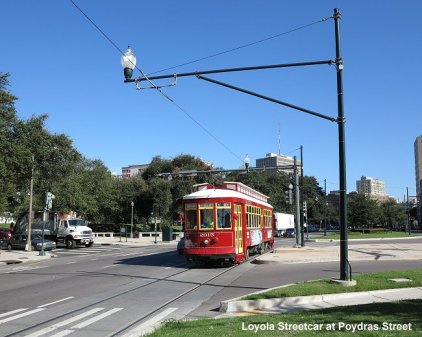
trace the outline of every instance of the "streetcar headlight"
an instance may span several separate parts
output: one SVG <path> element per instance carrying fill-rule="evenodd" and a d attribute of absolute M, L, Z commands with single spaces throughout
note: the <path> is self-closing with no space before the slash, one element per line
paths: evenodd
<path fill-rule="evenodd" d="M 207 239 L 203 241 L 205 245 L 208 245 L 210 241 Z"/>

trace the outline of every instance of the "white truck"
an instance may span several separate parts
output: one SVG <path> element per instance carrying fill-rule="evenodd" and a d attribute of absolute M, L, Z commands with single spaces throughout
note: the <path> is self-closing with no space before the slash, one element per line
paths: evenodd
<path fill-rule="evenodd" d="M 295 227 L 294 218 L 294 214 L 280 213 L 275 212 L 274 215 L 274 236 L 277 237 L 282 237 L 284 233 L 287 228 L 293 228 Z"/>
<path fill-rule="evenodd" d="M 65 243 L 67 248 L 72 249 L 77 245 L 85 245 L 86 247 L 90 247 L 93 245 L 94 241 L 93 233 L 91 228 L 87 226 L 87 222 L 79 217 L 78 219 L 76 212 L 71 211 L 67 212 L 62 211 L 55 213 L 54 223 L 55 221 L 55 241 Z"/>
<path fill-rule="evenodd" d="M 34 212 L 31 228 L 32 233 L 42 234 L 43 232 L 45 238 L 56 242 L 57 243 L 64 243 L 68 249 L 72 249 L 76 247 L 76 245 L 84 245 L 87 247 L 91 247 L 94 242 L 94 236 L 91 228 L 88 226 L 86 221 L 77 216 L 76 212 L 70 211 L 60 211 L 58 212 Z M 16 232 L 27 232 L 28 228 L 28 214 L 25 214 L 17 223 Z"/>

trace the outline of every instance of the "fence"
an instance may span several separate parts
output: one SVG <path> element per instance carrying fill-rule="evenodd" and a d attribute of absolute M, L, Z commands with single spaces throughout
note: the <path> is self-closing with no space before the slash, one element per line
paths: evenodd
<path fill-rule="evenodd" d="M 137 236 L 138 237 L 131 238 L 131 240 L 148 241 L 155 240 L 155 236 L 160 242 L 162 239 L 162 233 L 161 231 L 156 233 L 154 232 L 139 232 Z M 103 232 L 94 232 L 93 234 L 94 238 L 97 238 L 109 240 L 114 240 L 122 238 L 125 238 L 125 233 Z M 184 234 L 181 232 L 173 232 L 172 235 L 172 240 L 178 240 Z M 129 233 L 127 233 L 129 238 L 130 237 Z"/>

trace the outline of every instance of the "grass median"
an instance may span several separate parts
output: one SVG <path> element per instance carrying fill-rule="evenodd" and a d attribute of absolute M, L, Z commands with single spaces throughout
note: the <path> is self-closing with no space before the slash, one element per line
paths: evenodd
<path fill-rule="evenodd" d="M 229 318 L 174 321 L 168 321 L 158 329 L 147 336 L 151 337 L 226 337 L 261 336 L 265 337 L 296 336 L 302 337 L 315 336 L 372 336 L 376 337 L 397 336 L 422 336 L 422 300 L 406 300 L 397 302 L 380 303 L 306 311 L 302 312 L 277 314 L 262 314 Z M 353 277 L 357 282 L 357 286 L 347 287 L 325 280 L 306 282 L 278 288 L 262 293 L 247 296 L 242 299 L 258 299 L 312 295 L 376 290 L 406 287 L 422 287 L 422 269 L 410 269 L 401 271 L 391 271 L 360 274 Z M 395 282 L 390 279 L 406 279 L 411 280 L 406 282 Z"/>
<path fill-rule="evenodd" d="M 406 232 L 383 231 L 371 232 L 367 233 L 359 232 L 354 232 L 348 231 L 348 239 L 387 239 L 415 237 L 421 237 L 421 235 L 416 235 L 412 234 L 410 235 Z M 333 240 L 340 240 L 340 233 L 327 233 L 327 235 L 316 236 L 311 239 L 322 240 L 320 239 Z"/>
<path fill-rule="evenodd" d="M 316 295 L 337 293 L 350 292 L 356 292 L 389 289 L 412 287 L 418 287 L 422 286 L 422 269 L 410 269 L 406 270 L 366 273 L 353 275 L 353 279 L 358 283 L 354 286 L 346 287 L 337 283 L 333 283 L 328 279 L 306 282 L 284 287 L 275 288 L 265 292 L 249 295 L 242 298 L 251 300 L 273 298 L 300 296 Z M 393 279 L 406 279 L 410 281 L 398 282 L 393 281 Z"/>
<path fill-rule="evenodd" d="M 153 337 L 238 337 L 251 336 L 270 337 L 293 336 L 303 337 L 318 336 L 328 336 L 332 337 L 343 336 L 371 336 L 378 337 L 397 336 L 406 337 L 421 336 L 422 328 L 421 316 L 422 308 L 422 300 L 411 300 L 392 303 L 377 303 L 362 305 L 284 314 L 257 315 L 242 317 L 214 319 L 203 319 L 191 321 L 173 321 L 167 322 L 154 332 L 146 336 Z"/>

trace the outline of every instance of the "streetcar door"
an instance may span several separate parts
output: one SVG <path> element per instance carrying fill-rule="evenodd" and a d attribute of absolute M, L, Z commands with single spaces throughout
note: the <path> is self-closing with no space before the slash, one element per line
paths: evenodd
<path fill-rule="evenodd" d="M 240 204 L 234 204 L 234 212 L 236 216 L 235 219 L 235 242 L 236 254 L 240 254 L 243 253 L 243 242 L 242 221 L 242 205 Z"/>

